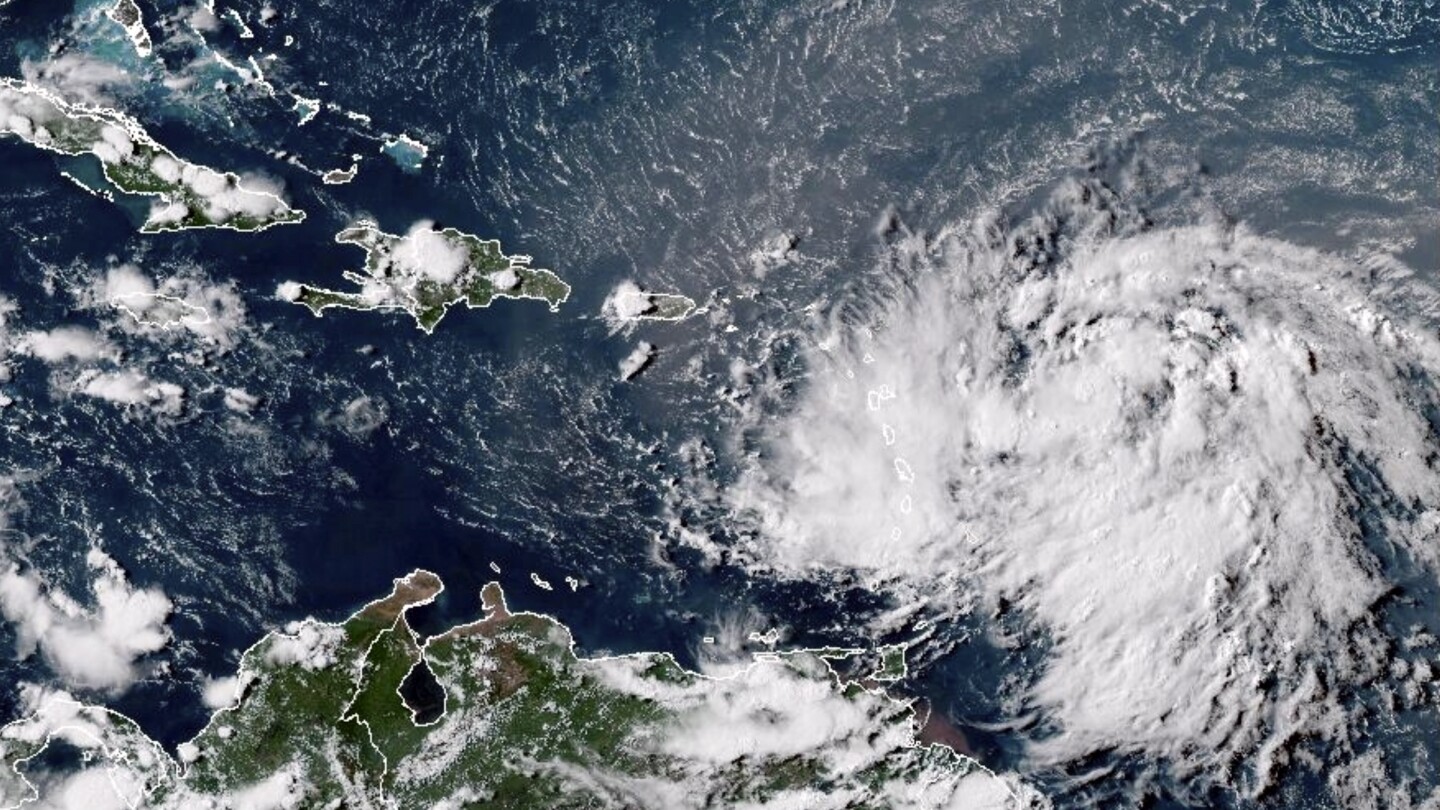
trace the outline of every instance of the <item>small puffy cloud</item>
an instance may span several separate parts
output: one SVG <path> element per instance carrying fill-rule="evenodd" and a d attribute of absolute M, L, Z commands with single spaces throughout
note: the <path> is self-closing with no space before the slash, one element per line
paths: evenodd
<path fill-rule="evenodd" d="M 796 253 L 795 249 L 799 241 L 797 234 L 785 233 L 773 233 L 765 238 L 760 246 L 750 253 L 750 258 L 752 271 L 757 278 L 763 278 L 771 271 L 792 261 Z"/>
<path fill-rule="evenodd" d="M 132 156 L 134 152 L 134 145 L 130 134 L 120 127 L 109 123 L 102 128 L 101 139 L 92 145 L 92 151 L 105 163 L 114 164 L 122 162 Z"/>
<path fill-rule="evenodd" d="M 146 392 L 149 381 L 144 375 L 132 371 L 102 373 L 98 372 L 82 375 L 77 382 L 78 390 L 85 395 L 124 405 L 137 405 L 146 402 L 147 398 Z"/>
<path fill-rule="evenodd" d="M 284 810 L 299 806 L 309 791 L 309 787 L 298 765 L 293 764 L 278 771 L 266 778 L 250 786 L 237 790 L 228 797 L 231 806 L 239 810 Z"/>
<path fill-rule="evenodd" d="M 178 183 L 182 176 L 182 164 L 176 159 L 168 155 L 159 154 L 151 162 L 151 170 L 164 181 L 171 183 Z"/>
<path fill-rule="evenodd" d="M 265 654 L 268 661 L 281 665 L 297 664 L 308 670 L 324 669 L 334 663 L 336 650 L 343 639 L 344 631 L 337 626 L 310 620 L 289 623 L 285 629 L 285 633 L 273 635 Z"/>
<path fill-rule="evenodd" d="M 641 341 L 632 352 L 622 359 L 619 365 L 620 380 L 624 381 L 632 378 L 639 374 L 650 362 L 655 354 L 656 348 L 653 344 Z"/>
<path fill-rule="evenodd" d="M 495 289 L 502 292 L 511 290 L 518 286 L 520 282 L 520 276 L 514 269 L 509 268 L 491 273 L 488 278 Z"/>
<path fill-rule="evenodd" d="M 18 654 L 24 657 L 39 652 L 65 681 L 77 687 L 115 691 L 124 690 L 141 675 L 136 661 L 163 648 L 171 636 L 165 624 L 173 605 L 160 589 L 133 587 L 120 565 L 99 549 L 92 549 L 85 560 L 92 576 L 90 604 L 83 604 L 50 584 L 38 571 L 23 570 L 13 562 L 0 575 L 0 614 L 15 627 Z"/>
<path fill-rule="evenodd" d="M 152 206 L 148 214 L 147 223 L 158 226 L 178 223 L 183 221 L 189 213 L 189 207 L 181 202 L 167 202 L 158 199 Z"/>
<path fill-rule="evenodd" d="M 248 172 L 241 175 L 238 182 L 245 190 L 254 193 L 270 195 L 279 198 L 283 198 L 285 191 L 283 183 L 272 176 L 255 172 Z"/>
<path fill-rule="evenodd" d="M 218 30 L 220 26 L 220 19 L 206 6 L 201 4 L 187 10 L 183 9 L 180 13 L 184 15 L 185 22 L 189 27 L 198 32 L 213 32 Z"/>
<path fill-rule="evenodd" d="M 321 420 L 324 424 L 336 426 L 355 437 L 367 438 L 388 420 L 388 409 L 383 401 L 373 399 L 368 396 L 360 395 L 347 402 L 338 412 L 322 415 Z"/>
<path fill-rule="evenodd" d="M 225 407 L 238 413 L 251 413 L 260 402 L 260 398 L 240 388 L 226 388 L 224 394 L 224 403 Z"/>
<path fill-rule="evenodd" d="M 81 394 L 121 405 L 146 406 L 158 413 L 178 415 L 183 408 L 186 391 L 181 385 L 163 381 L 154 381 L 134 370 L 100 371 L 92 369 L 84 372 L 76 379 L 74 389 Z"/>
<path fill-rule="evenodd" d="M 133 264 L 123 264 L 110 269 L 100 282 L 102 295 L 107 300 L 137 296 L 151 296 L 155 291 L 155 284 Z"/>
<path fill-rule="evenodd" d="M 602 305 L 602 314 L 608 319 L 622 322 L 635 320 L 652 311 L 656 307 L 649 294 L 633 281 L 625 280 L 617 285 Z"/>
<path fill-rule="evenodd" d="M 22 336 L 18 347 L 19 351 L 51 364 L 69 361 L 90 361 L 113 356 L 114 350 L 105 339 L 92 330 L 75 326 L 63 326 L 46 331 L 31 331 Z"/>
<path fill-rule="evenodd" d="M 291 281 L 286 281 L 278 285 L 275 294 L 277 298 L 284 301 L 293 302 L 297 301 L 300 297 L 303 291 L 302 285 L 297 282 Z"/>
<path fill-rule="evenodd" d="M 213 679 L 206 679 L 202 688 L 202 701 L 207 708 L 217 710 L 234 706 L 238 700 L 243 690 L 243 684 L 240 678 L 232 676 Z"/>
<path fill-rule="evenodd" d="M 600 314 L 613 333 L 626 329 L 643 320 L 679 321 L 690 315 L 696 308 L 695 302 L 684 296 L 671 293 L 659 293 L 646 290 L 632 280 L 624 280 L 617 284 L 601 305 Z"/>

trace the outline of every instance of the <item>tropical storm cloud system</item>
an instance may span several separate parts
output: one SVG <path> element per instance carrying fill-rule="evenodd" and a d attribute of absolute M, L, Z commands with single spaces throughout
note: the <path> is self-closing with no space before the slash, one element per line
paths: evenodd
<path fill-rule="evenodd" d="M 610 1 L 0 0 L 0 808 L 797 808 L 1438 810 L 1440 778 L 1440 6 L 1421 0 L 1218 3 L 884 0 Z"/>

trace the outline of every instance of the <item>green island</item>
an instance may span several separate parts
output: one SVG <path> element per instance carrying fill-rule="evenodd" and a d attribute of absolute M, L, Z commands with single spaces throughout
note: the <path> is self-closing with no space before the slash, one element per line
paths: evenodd
<path fill-rule="evenodd" d="M 661 320 L 680 320 L 690 315 L 697 308 L 695 301 L 686 296 L 668 293 L 647 293 L 650 310 L 640 316 L 642 319 Z"/>
<path fill-rule="evenodd" d="M 652 292 L 644 289 L 634 282 L 626 280 L 620 283 L 602 305 L 602 314 L 610 321 L 621 324 L 642 321 L 680 321 L 697 312 L 697 303 L 692 299 L 681 294 Z"/>
<path fill-rule="evenodd" d="M 486 308 L 499 298 L 542 300 L 554 311 L 569 298 L 570 286 L 551 271 L 530 267 L 530 256 L 504 254 L 498 240 L 484 240 L 453 228 L 436 229 L 428 220 L 417 223 L 403 236 L 386 233 L 370 222 L 363 221 L 336 234 L 335 241 L 364 248 L 368 253 L 363 272 L 345 271 L 343 277 L 361 288 L 356 292 L 337 291 L 293 282 L 281 284 L 276 295 L 307 307 L 318 317 L 329 307 L 359 310 L 400 310 L 410 314 L 424 333 L 431 334 L 451 306 L 462 303 L 469 309 Z"/>
<path fill-rule="evenodd" d="M 894 681 L 904 679 L 908 674 L 908 665 L 906 661 L 907 648 L 903 645 L 890 645 L 878 648 L 877 652 L 880 658 L 880 665 L 871 677 L 878 681 Z"/>
<path fill-rule="evenodd" d="M 823 656 L 806 651 L 761 654 L 718 673 L 689 672 L 668 655 L 649 653 L 590 659 L 576 656 L 568 629 L 549 616 L 511 611 L 497 583 L 482 589 L 483 617 L 429 637 L 421 637 L 406 619 L 407 610 L 432 601 L 444 586 L 428 571 L 398 579 L 392 592 L 336 625 L 306 619 L 265 637 L 243 654 L 234 705 L 217 711 L 203 730 L 172 757 L 123 715 L 33 687 L 24 698 L 30 713 L 0 730 L 0 808 L 70 790 L 79 780 L 106 781 L 130 807 L 639 808 L 805 807 L 810 808 L 1005 808 L 1028 806 L 1032 792 L 942 745 L 919 742 L 912 704 L 836 674 Z"/>
<path fill-rule="evenodd" d="M 259 231 L 278 224 L 298 223 L 305 218 L 304 212 L 293 208 L 274 193 L 246 188 L 238 176 L 184 161 L 151 138 L 135 120 L 115 110 L 69 103 L 43 88 L 11 78 L 0 78 L 0 135 L 12 135 L 32 145 L 68 156 L 92 155 L 99 159 L 104 179 L 116 189 L 125 193 L 156 198 L 140 231 L 148 233 L 199 228 L 225 228 L 240 231 Z"/>

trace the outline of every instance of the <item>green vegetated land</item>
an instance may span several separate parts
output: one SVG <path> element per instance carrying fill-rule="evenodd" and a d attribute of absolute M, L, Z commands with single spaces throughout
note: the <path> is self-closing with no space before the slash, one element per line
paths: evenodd
<path fill-rule="evenodd" d="M 659 320 L 681 320 L 693 313 L 697 306 L 694 300 L 682 295 L 667 293 L 646 293 L 651 307 L 643 317 Z"/>
<path fill-rule="evenodd" d="M 427 275 L 424 268 L 396 256 L 416 234 L 399 236 L 383 232 L 367 222 L 341 231 L 335 238 L 337 242 L 356 245 L 368 251 L 363 272 L 346 271 L 343 277 L 362 288 L 356 293 L 298 284 L 286 297 L 309 308 L 317 316 L 330 307 L 360 310 L 395 309 L 410 313 L 419 328 L 428 334 L 434 330 L 451 306 L 462 303 L 469 308 L 486 308 L 498 298 L 531 299 L 545 301 L 553 312 L 569 297 L 570 286 L 549 270 L 530 267 L 530 257 L 505 255 L 498 240 L 484 240 L 453 228 L 434 231 L 448 246 L 464 252 L 463 266 L 452 280 L 440 281 Z"/>
<path fill-rule="evenodd" d="M 0 78 L 0 104 L 11 116 L 0 124 L 0 134 L 10 134 L 39 147 L 70 156 L 93 155 L 99 159 L 104 178 L 118 191 L 160 199 L 141 229 L 148 233 L 196 228 L 221 227 L 242 231 L 258 231 L 273 225 L 302 222 L 306 215 L 271 194 L 243 189 L 237 176 L 186 163 L 153 140 L 132 120 L 115 111 L 75 106 L 16 80 Z"/>
<path fill-rule="evenodd" d="M 100 767 L 142 807 L 190 807 L 208 799 L 282 795 L 305 807 L 483 808 L 716 807 L 806 800 L 809 807 L 937 807 L 963 796 L 1008 796 L 999 779 L 946 747 L 916 744 L 911 706 L 837 676 L 822 656 L 806 652 L 769 654 L 720 678 L 687 671 L 664 653 L 583 660 L 574 654 L 568 629 L 547 616 L 510 612 L 498 584 L 483 589 L 484 618 L 422 639 L 405 618 L 410 607 L 430 601 L 443 587 L 436 576 L 419 570 L 396 583 L 395 591 L 338 625 L 308 621 L 267 636 L 243 655 L 238 703 L 216 715 L 174 761 L 123 715 L 76 703 L 46 704 L 33 716 L 0 729 L 0 806 L 12 806 L 33 790 L 24 780 L 47 747 L 71 745 L 82 749 L 84 767 Z M 49 774 L 37 783 L 58 789 L 68 777 Z"/>

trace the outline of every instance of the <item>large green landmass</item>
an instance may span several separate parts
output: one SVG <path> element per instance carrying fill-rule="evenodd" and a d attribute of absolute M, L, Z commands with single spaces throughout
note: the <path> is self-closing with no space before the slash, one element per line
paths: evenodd
<path fill-rule="evenodd" d="M 57 796 L 83 781 L 105 779 L 131 807 L 572 808 L 804 807 L 808 808 L 1017 807 L 1028 802 L 1020 789 L 946 747 L 918 742 L 912 705 L 885 695 L 874 680 L 846 680 L 836 674 L 829 661 L 858 654 L 853 649 L 764 654 L 719 676 L 689 672 L 664 653 L 589 659 L 576 657 L 568 629 L 546 615 L 510 612 L 498 584 L 483 589 L 484 618 L 425 639 L 406 619 L 408 609 L 431 601 L 443 586 L 434 574 L 418 571 L 398 581 L 392 593 L 337 625 L 308 620 L 265 637 L 243 655 L 238 698 L 172 758 L 123 715 L 32 688 L 27 698 L 32 714 L 0 730 L 0 807 L 14 807 L 44 791 Z M 78 749 L 79 756 L 61 757 L 62 749 Z"/>
<path fill-rule="evenodd" d="M 368 251 L 364 272 L 345 271 L 342 276 L 361 288 L 359 292 L 338 291 L 292 282 L 280 285 L 280 297 L 304 305 L 319 317 L 328 307 L 361 310 L 401 310 L 411 315 L 421 330 L 430 335 L 452 305 L 463 303 L 470 309 L 487 307 L 497 298 L 531 299 L 545 301 L 553 312 L 568 298 L 571 287 L 551 271 L 530 267 L 530 257 L 503 253 L 499 240 L 484 240 L 453 228 L 437 230 L 422 222 L 404 236 L 385 233 L 371 222 L 362 222 L 336 234 L 336 242 L 356 245 Z M 458 264 L 452 278 L 436 278 L 427 264 L 440 264 L 438 258 Z"/>
<path fill-rule="evenodd" d="M 69 156 L 93 155 L 99 159 L 104 178 L 114 189 L 125 193 L 158 198 L 141 230 L 148 233 L 195 228 L 217 227 L 243 231 L 260 231 L 272 225 L 301 222 L 306 215 L 271 193 L 244 188 L 239 177 L 183 161 L 150 137 L 136 121 L 115 110 L 69 103 L 42 88 L 14 79 L 0 77 L 0 135 L 12 135 L 35 146 Z M 96 193 L 113 198 L 111 189 L 97 188 Z"/>

